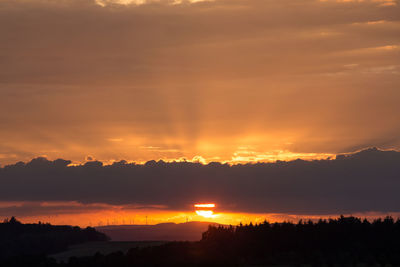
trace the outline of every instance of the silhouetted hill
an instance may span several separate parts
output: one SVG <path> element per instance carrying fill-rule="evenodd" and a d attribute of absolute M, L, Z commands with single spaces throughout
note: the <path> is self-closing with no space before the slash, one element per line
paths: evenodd
<path fill-rule="evenodd" d="M 143 248 L 134 248 L 125 253 L 113 253 L 105 256 L 98 254 L 93 257 L 71 259 L 67 266 L 73 267 L 80 266 L 102 266 L 106 267 L 117 266 L 125 267 L 132 266 L 299 266 L 303 265 L 312 266 L 400 266 L 400 221 L 395 221 L 389 217 L 371 222 L 353 217 L 341 217 L 337 219 L 321 220 L 316 223 L 309 221 L 296 224 L 288 223 L 277 223 L 271 224 L 267 222 L 255 225 L 225 226 L 210 226 L 200 242 L 172 242 L 159 246 Z"/>
<path fill-rule="evenodd" d="M 0 223 L 0 260 L 14 256 L 48 254 L 58 252 L 64 250 L 71 245 L 92 241 L 104 241 L 109 240 L 105 234 L 98 232 L 93 228 L 82 229 L 78 227 L 66 226 L 52 226 L 54 225 L 40 223 L 36 224 L 22 224 L 13 217 L 9 220 L 6 219 L 3 223 Z"/>
<path fill-rule="evenodd" d="M 295 224 L 291 223 L 267 223 L 232 226 L 209 226 L 208 230 L 203 234 L 201 241 L 193 242 L 171 242 L 148 247 L 134 247 L 125 252 L 114 252 L 107 255 L 97 253 L 93 256 L 77 258 L 72 256 L 67 263 L 58 263 L 51 259 L 43 257 L 19 257 L 9 264 L 4 266 L 34 266 L 93 267 L 120 267 L 143 266 L 305 266 L 400 266 L 400 220 L 395 221 L 390 217 L 383 219 L 378 219 L 372 222 L 353 217 L 342 217 L 337 219 L 321 220 L 317 222 L 308 221 Z M 169 227 L 170 223 L 162 226 Z"/>
<path fill-rule="evenodd" d="M 130 225 L 108 226 L 96 227 L 96 230 L 105 234 L 110 237 L 112 241 L 197 241 L 201 239 L 202 233 L 207 230 L 209 225 L 213 225 L 218 226 L 219 224 L 207 222 L 189 222 L 180 224 L 170 223 L 165 223 L 154 225 Z"/>

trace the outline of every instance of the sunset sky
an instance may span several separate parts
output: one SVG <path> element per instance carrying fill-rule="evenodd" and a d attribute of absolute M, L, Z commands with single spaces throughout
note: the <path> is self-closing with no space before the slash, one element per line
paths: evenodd
<path fill-rule="evenodd" d="M 61 158 L 70 161 L 57 169 L 57 174 L 68 180 L 68 173 L 79 172 L 74 166 L 100 161 L 106 166 L 124 160 L 130 163 L 143 164 L 150 160 L 228 163 L 229 167 L 238 163 L 326 159 L 335 159 L 336 155 L 352 153 L 373 147 L 383 150 L 400 150 L 400 2 L 396 0 L 79 0 L 1 0 L 0 5 L 0 167 L 43 157 L 51 161 Z M 0 188 L 0 218 L 16 213 L 25 218 L 46 218 L 47 202 L 55 208 L 49 214 L 62 217 L 61 213 L 86 215 L 89 209 L 120 213 L 108 217 L 131 220 L 139 210 L 123 216 L 120 209 L 140 204 L 142 209 L 168 214 L 159 220 L 183 221 L 194 213 L 193 205 L 199 201 L 219 201 L 223 212 L 246 214 L 259 218 L 259 214 L 306 214 L 310 215 L 361 212 L 398 212 L 395 207 L 386 209 L 385 200 L 371 209 L 360 205 L 341 206 L 333 195 L 325 210 L 322 206 L 302 209 L 294 204 L 300 192 L 288 190 L 285 199 L 275 196 L 294 179 L 308 179 L 309 173 L 303 177 L 289 171 L 290 177 L 272 167 L 266 184 L 259 172 L 247 169 L 242 172 L 256 174 L 258 181 L 235 180 L 244 190 L 257 191 L 257 185 L 261 184 L 276 194 L 267 201 L 289 201 L 284 205 L 266 204 L 262 193 L 220 197 L 225 182 L 210 193 L 207 189 L 214 180 L 208 177 L 194 199 L 163 195 L 159 188 L 153 190 L 162 196 L 153 201 L 148 197 L 117 197 L 126 182 L 103 181 L 99 195 L 90 193 L 56 197 L 46 191 L 61 189 L 67 182 L 39 182 L 45 189 L 31 190 L 11 179 L 41 179 L 44 174 L 31 167 L 15 165 L 13 170 L 0 170 L 0 178 L 9 184 Z M 174 174 L 145 169 L 148 177 L 163 179 Z M 361 199 L 375 193 L 376 184 L 370 183 L 366 193 L 360 193 Z M 185 174 L 173 179 L 176 184 L 190 185 Z M 124 176 L 140 177 L 142 170 L 132 170 L 125 166 L 131 173 Z M 400 190 L 399 183 L 391 179 L 385 186 Z M 221 176 L 245 177 L 230 169 Z M 69 216 L 58 223 L 75 223 Z M 94 181 L 93 189 L 83 186 L 82 191 L 98 190 Z M 106 176 L 97 170 L 93 177 Z M 117 192 L 108 195 L 103 187 Z M 106 220 L 104 215 L 91 224 Z M 317 199 L 307 199 L 306 206 Z M 28 210 L 42 210 L 31 215 Z M 234 223 L 248 215 L 229 221 Z M 182 186 L 187 195 L 192 191 Z M 211 171 L 210 177 L 220 177 Z M 363 164 L 371 164 L 369 157 Z"/>

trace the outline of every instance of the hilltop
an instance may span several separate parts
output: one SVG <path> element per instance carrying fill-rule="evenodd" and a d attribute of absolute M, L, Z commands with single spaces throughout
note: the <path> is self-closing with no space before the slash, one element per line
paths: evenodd
<path fill-rule="evenodd" d="M 202 238 L 202 233 L 206 231 L 209 225 L 218 226 L 220 224 L 209 222 L 204 222 L 192 221 L 194 222 L 181 223 L 177 224 L 173 223 L 164 223 L 153 225 L 117 225 L 96 227 L 96 230 L 109 236 L 112 241 L 198 241 Z"/>

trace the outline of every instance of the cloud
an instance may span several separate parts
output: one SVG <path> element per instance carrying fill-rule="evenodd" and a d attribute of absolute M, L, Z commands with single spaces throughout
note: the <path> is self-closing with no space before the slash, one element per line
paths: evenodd
<path fill-rule="evenodd" d="M 123 159 L 140 162 L 162 158 L 219 158 L 223 161 L 232 160 L 239 146 L 251 146 L 265 155 L 278 152 L 333 154 L 364 145 L 385 144 L 384 148 L 400 148 L 399 133 L 399 84 L 400 6 L 397 1 L 231 0 L 208 1 L 191 4 L 187 1 L 173 5 L 176 1 L 145 1 L 140 5 L 109 4 L 101 7 L 93 0 L 32 0 L 2 0 L 0 4 L 0 139 L 0 161 L 2 165 L 43 155 L 53 159 L 61 157 L 82 163 L 88 154 L 105 162 Z M 161 149 L 142 149 L 155 146 Z"/>
<path fill-rule="evenodd" d="M 143 5 L 155 3 L 162 3 L 171 5 L 188 4 L 197 3 L 207 1 L 215 1 L 213 0 L 95 0 L 96 4 L 101 5 L 99 6 L 105 7 L 109 5 Z"/>
<path fill-rule="evenodd" d="M 32 201 L 28 202 L 21 201 L 19 202 L 0 202 L 0 217 L 20 216 L 25 217 L 52 216 L 80 214 L 85 214 L 115 211 L 113 212 L 129 211 L 133 211 L 137 212 L 143 210 L 155 210 L 153 209 L 162 210 L 167 208 L 162 205 L 137 205 L 133 204 L 123 205 L 114 205 L 102 203 L 90 203 L 84 204 L 76 201 L 60 202 L 55 201 L 49 202 Z"/>
<path fill-rule="evenodd" d="M 77 166 L 69 166 L 70 161 L 63 160 L 49 161 L 43 158 L 35 159 L 29 162 L 6 166 L 0 169 L 0 202 L 40 203 L 44 202 L 57 204 L 41 206 L 44 210 L 67 212 L 77 209 L 85 210 L 107 208 L 114 206 L 136 209 L 153 207 L 168 210 L 189 210 L 194 203 L 215 202 L 222 211 L 254 213 L 323 214 L 331 214 L 365 212 L 400 212 L 397 204 L 400 200 L 398 192 L 400 185 L 398 178 L 400 162 L 400 152 L 392 151 L 382 151 L 374 148 L 354 153 L 339 155 L 335 160 L 322 160 L 308 161 L 298 160 L 285 162 L 231 165 L 218 163 L 211 163 L 204 165 L 200 163 L 180 162 L 171 163 L 151 161 L 143 165 L 124 162 L 118 162 L 107 166 L 99 162 L 91 162 Z M 11 208 L 21 213 L 26 212 L 30 208 L 25 204 L 2 208 L 4 213 Z"/>

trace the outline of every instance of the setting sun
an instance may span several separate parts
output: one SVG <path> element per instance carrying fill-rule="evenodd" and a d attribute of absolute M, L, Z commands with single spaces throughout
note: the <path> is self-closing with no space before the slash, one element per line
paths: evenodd
<path fill-rule="evenodd" d="M 206 204 L 195 204 L 194 206 L 196 209 L 196 214 L 205 218 L 214 218 L 217 216 L 213 213 L 215 212 L 213 210 L 211 210 L 217 206 L 213 203 L 210 203 Z"/>
<path fill-rule="evenodd" d="M 214 204 L 195 204 L 194 206 L 197 208 L 214 208 L 217 206 Z"/>
<path fill-rule="evenodd" d="M 214 215 L 214 212 L 211 210 L 197 210 L 196 213 L 197 215 L 207 218 L 213 218 L 217 215 Z"/>

